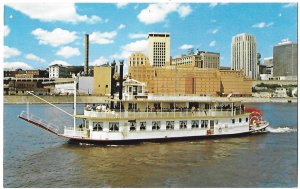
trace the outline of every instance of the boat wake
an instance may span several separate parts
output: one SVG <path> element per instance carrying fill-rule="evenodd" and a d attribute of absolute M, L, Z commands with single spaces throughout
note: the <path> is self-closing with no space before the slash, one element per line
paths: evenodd
<path fill-rule="evenodd" d="M 85 143 L 79 143 L 80 146 L 93 146 L 95 144 Z"/>
<path fill-rule="evenodd" d="M 272 133 L 286 133 L 297 132 L 297 129 L 295 128 L 284 127 L 280 127 L 276 128 L 268 127 L 267 130 Z"/>

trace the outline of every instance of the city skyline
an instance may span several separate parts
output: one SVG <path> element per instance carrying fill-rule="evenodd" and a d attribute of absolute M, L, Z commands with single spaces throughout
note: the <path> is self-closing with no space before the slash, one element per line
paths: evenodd
<path fill-rule="evenodd" d="M 257 52 L 261 53 L 262 59 L 273 55 L 273 47 L 283 39 L 289 38 L 292 42 L 297 42 L 297 3 L 291 3 L 160 3 L 149 4 L 143 3 L 46 3 L 42 4 L 38 3 L 31 4 L 27 3 L 4 4 L 4 69 L 21 67 L 26 69 L 46 69 L 50 64 L 60 63 L 68 65 L 77 65 L 83 66 L 84 58 L 84 34 L 90 34 L 90 66 L 103 64 L 107 62 L 125 60 L 125 73 L 128 67 L 128 57 L 135 52 L 147 52 L 147 37 L 150 32 L 170 33 L 171 56 L 186 54 L 189 48 L 220 53 L 220 66 L 230 67 L 231 43 L 232 37 L 241 33 L 247 33 L 256 36 L 257 46 Z"/>

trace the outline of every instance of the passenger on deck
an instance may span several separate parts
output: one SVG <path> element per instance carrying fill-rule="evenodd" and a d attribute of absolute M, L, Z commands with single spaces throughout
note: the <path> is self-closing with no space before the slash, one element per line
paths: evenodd
<path fill-rule="evenodd" d="M 191 110 L 192 114 L 196 113 L 195 112 L 195 107 L 193 106 Z"/>
<path fill-rule="evenodd" d="M 96 111 L 101 112 L 101 107 L 99 103 L 96 107 Z"/>
<path fill-rule="evenodd" d="M 85 105 L 85 110 L 90 111 L 91 109 L 90 105 L 88 104 Z"/>
<path fill-rule="evenodd" d="M 96 109 L 96 108 L 95 104 L 93 104 L 92 109 L 94 112 Z"/>

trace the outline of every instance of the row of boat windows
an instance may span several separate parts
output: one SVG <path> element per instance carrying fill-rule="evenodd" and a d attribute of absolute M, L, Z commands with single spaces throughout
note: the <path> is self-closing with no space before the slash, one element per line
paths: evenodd
<path fill-rule="evenodd" d="M 192 120 L 191 123 L 191 128 L 208 128 L 209 122 L 209 120 Z M 119 131 L 119 122 L 109 122 L 109 131 Z M 93 131 L 102 131 L 103 129 L 103 122 L 97 122 L 93 123 Z M 160 130 L 161 126 L 161 121 L 152 121 L 152 130 Z M 174 130 L 175 121 L 166 121 L 166 130 Z M 187 120 L 183 120 L 179 121 L 179 129 L 186 129 L 188 124 Z M 129 126 L 130 131 L 134 131 L 137 130 L 137 123 L 135 122 L 131 122 L 130 121 Z M 146 130 L 147 122 L 145 121 L 141 121 L 143 122 L 139 122 L 139 129 L 142 130 Z M 210 124 L 212 127 L 215 123 L 216 125 L 218 124 L 218 120 L 210 120 Z M 239 118 L 239 123 L 243 122 L 242 121 L 242 118 Z M 235 123 L 235 119 L 232 119 L 232 123 L 234 124 Z M 245 121 L 248 122 L 248 118 L 247 117 Z"/>
<path fill-rule="evenodd" d="M 232 121 L 233 125 L 236 121 L 235 120 L 237 119 L 232 119 Z M 242 122 L 242 118 L 239 118 L 239 123 L 241 123 Z M 248 118 L 246 118 L 245 121 L 248 122 Z"/>
<path fill-rule="evenodd" d="M 192 120 L 191 125 L 192 128 L 199 128 L 199 127 L 203 128 L 207 128 L 208 126 L 208 120 L 201 120 L 201 122 L 198 120 Z M 119 122 L 110 122 L 109 125 L 109 131 L 118 131 L 119 129 Z M 102 131 L 103 129 L 103 122 L 95 122 L 93 126 L 93 131 Z M 159 130 L 161 127 L 161 121 L 152 121 L 152 130 Z M 174 129 L 175 121 L 166 121 L 166 129 L 168 130 L 172 130 Z M 179 128 L 182 129 L 186 129 L 187 127 L 187 120 L 181 120 L 183 121 L 179 121 Z M 134 131 L 137 130 L 137 123 L 135 122 L 131 122 L 129 123 L 130 129 L 130 131 Z M 145 121 L 143 122 L 139 122 L 139 126 L 140 130 L 146 130 L 147 122 Z M 216 121 L 215 120 L 216 124 L 218 123 L 217 119 Z"/>

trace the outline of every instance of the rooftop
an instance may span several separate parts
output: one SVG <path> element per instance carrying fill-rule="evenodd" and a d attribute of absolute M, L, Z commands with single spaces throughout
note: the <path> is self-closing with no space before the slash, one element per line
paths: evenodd
<path fill-rule="evenodd" d="M 279 44 L 275 46 L 277 46 L 291 44 L 296 44 L 298 43 L 294 43 L 287 38 L 288 39 L 283 39 L 282 41 L 278 43 Z"/>
<path fill-rule="evenodd" d="M 152 32 L 148 33 L 148 39 L 151 35 L 151 37 L 169 37 L 170 35 L 170 33 L 163 33 L 155 32 Z"/>

